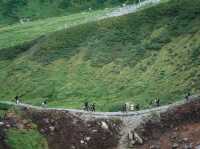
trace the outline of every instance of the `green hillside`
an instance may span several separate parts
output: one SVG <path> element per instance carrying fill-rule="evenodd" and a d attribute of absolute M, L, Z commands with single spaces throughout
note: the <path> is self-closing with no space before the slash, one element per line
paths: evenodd
<path fill-rule="evenodd" d="M 99 9 L 107 7 L 111 7 L 125 3 L 127 4 L 136 2 L 136 0 L 0 0 L 0 24 L 10 24 L 15 22 L 19 22 L 20 20 L 25 18 L 26 19 L 32 20 L 45 18 L 59 16 L 68 15 L 70 14 L 79 12 L 92 10 Z"/>
<path fill-rule="evenodd" d="M 11 48 L 0 49 L 0 99 L 12 100 L 15 95 L 21 95 L 25 102 L 33 104 L 40 104 L 44 99 L 48 99 L 50 106 L 58 106 L 72 108 L 80 108 L 81 104 L 86 100 L 96 103 L 98 110 L 108 111 L 114 111 L 118 109 L 121 104 L 127 101 L 138 103 L 143 107 L 148 107 L 149 102 L 158 96 L 163 104 L 169 103 L 179 99 L 187 92 L 198 93 L 200 88 L 200 59 L 200 0 L 172 0 L 172 1 L 148 8 L 139 12 L 120 17 L 107 19 L 100 21 L 84 24 L 71 28 L 49 34 L 31 42 Z"/>
<path fill-rule="evenodd" d="M 87 12 L 74 14 L 66 16 L 60 17 L 47 18 L 47 19 L 32 21 L 33 22 L 28 22 L 24 24 L 17 23 L 12 25 L 8 25 L 1 28 L 0 29 L 0 49 L 11 47 L 22 44 L 24 44 L 24 42 L 28 42 L 32 40 L 36 39 L 41 36 L 43 36 L 49 33 L 64 29 L 70 28 L 78 25 L 96 21 L 112 11 L 112 9 L 104 10 L 106 9 L 102 10 L 98 10 L 91 12 L 93 13 Z"/>

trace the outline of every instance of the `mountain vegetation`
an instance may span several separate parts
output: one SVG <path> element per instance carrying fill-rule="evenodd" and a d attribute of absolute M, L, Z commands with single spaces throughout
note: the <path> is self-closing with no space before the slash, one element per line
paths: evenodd
<path fill-rule="evenodd" d="M 120 4 L 126 3 L 127 4 L 132 3 L 137 1 L 135 0 L 33 0 L 0 0 L 0 24 L 9 24 L 20 21 L 20 19 L 28 18 L 29 20 L 33 20 L 51 17 L 67 15 L 74 13 L 85 11 L 93 10 L 107 7 L 111 7 L 116 6 Z"/>
<path fill-rule="evenodd" d="M 12 100 L 16 95 L 20 95 L 24 102 L 40 105 L 43 100 L 48 99 L 48 105 L 54 107 L 81 108 L 81 104 L 85 101 L 93 102 L 97 104 L 97 109 L 103 111 L 118 111 L 123 103 L 128 102 L 138 103 L 143 108 L 149 107 L 149 103 L 156 98 L 160 98 L 162 104 L 171 103 L 183 97 L 186 92 L 190 92 L 195 94 L 199 92 L 200 74 L 200 0 L 172 0 L 128 15 L 106 19 L 99 21 L 83 24 L 47 34 L 37 39 L 13 46 L 2 46 L 0 53 L 0 99 Z"/>

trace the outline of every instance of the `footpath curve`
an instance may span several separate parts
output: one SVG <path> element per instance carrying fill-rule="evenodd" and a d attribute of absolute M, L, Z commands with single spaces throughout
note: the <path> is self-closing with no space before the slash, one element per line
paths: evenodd
<path fill-rule="evenodd" d="M 31 105 L 23 103 L 16 104 L 16 103 L 8 101 L 0 101 L 0 104 L 2 104 L 19 107 L 26 108 L 31 108 L 37 110 L 53 110 L 64 111 L 76 114 L 76 113 L 78 114 L 79 113 L 87 115 L 91 115 L 95 117 L 126 117 L 135 116 L 144 115 L 148 113 L 155 112 L 163 112 L 169 109 L 169 108 L 173 108 L 173 107 L 182 105 L 186 103 L 186 99 L 179 101 L 172 104 L 162 106 L 149 109 L 142 110 L 138 111 L 128 112 L 90 112 L 82 110 L 75 109 L 57 108 L 47 108 L 36 106 Z M 200 99 L 200 95 L 195 95 L 190 97 L 189 102 L 195 100 Z"/>

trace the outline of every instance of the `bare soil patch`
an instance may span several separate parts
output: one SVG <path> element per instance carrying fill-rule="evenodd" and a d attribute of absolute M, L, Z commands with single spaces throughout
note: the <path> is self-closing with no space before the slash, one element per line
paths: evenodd
<path fill-rule="evenodd" d="M 190 103 L 186 103 L 185 105 L 179 106 L 173 109 L 168 110 L 167 112 L 161 113 L 159 120 L 155 118 L 148 119 L 137 131 L 138 131 L 145 141 L 144 145 L 140 145 L 134 146 L 138 149 L 148 149 L 150 148 L 155 149 L 159 148 L 164 149 L 188 149 L 192 149 L 199 145 L 200 145 L 200 101 L 194 101 Z"/>
<path fill-rule="evenodd" d="M 44 112 L 44 111 L 40 112 L 36 111 L 26 111 L 26 115 L 28 112 L 28 117 L 32 119 L 32 121 L 38 125 L 38 129 L 42 134 L 46 136 L 49 146 L 50 149 L 111 149 L 116 148 L 117 144 L 118 146 L 118 141 L 120 137 L 119 133 L 120 131 L 121 121 L 120 121 L 116 119 L 92 119 L 88 121 L 84 120 L 83 120 L 77 116 L 63 111 L 48 111 Z"/>

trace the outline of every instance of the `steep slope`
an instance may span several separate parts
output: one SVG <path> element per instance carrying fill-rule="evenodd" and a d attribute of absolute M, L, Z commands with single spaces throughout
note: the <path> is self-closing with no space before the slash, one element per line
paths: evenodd
<path fill-rule="evenodd" d="M 0 50 L 0 99 L 12 99 L 16 95 L 21 95 L 24 101 L 34 104 L 40 104 L 43 99 L 47 98 L 50 106 L 63 106 L 67 107 L 80 108 L 82 102 L 86 100 L 97 103 L 98 110 L 108 110 L 113 111 L 119 109 L 122 103 L 129 101 L 139 103 L 143 107 L 148 107 L 149 102 L 155 98 L 160 97 L 162 104 L 172 102 L 180 98 L 184 93 L 189 91 L 194 93 L 199 92 L 199 80 L 200 76 L 199 67 L 200 62 L 199 58 L 200 52 L 200 0 L 175 0 L 135 13 L 120 17 L 108 19 L 79 26 L 50 34 L 26 45 L 17 47 Z"/>
<path fill-rule="evenodd" d="M 92 10 L 101 8 L 110 7 L 122 4 L 123 3 L 132 3 L 137 1 L 135 0 L 66 0 L 37 0 L 31 1 L 33 0 L 0 0 L 0 24 L 9 24 L 13 23 L 18 22 L 23 19 L 27 20 L 32 20 L 46 18 L 50 17 L 61 16 L 79 12 L 84 11 Z"/>

